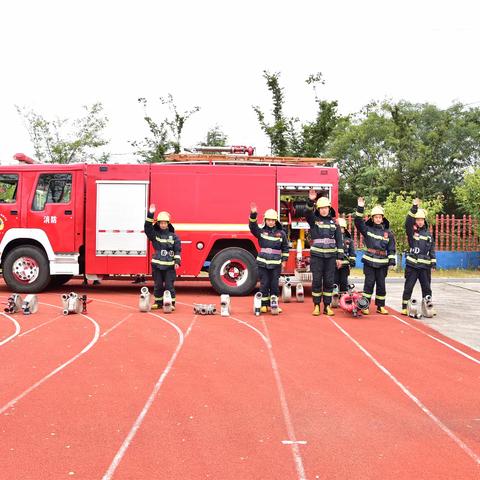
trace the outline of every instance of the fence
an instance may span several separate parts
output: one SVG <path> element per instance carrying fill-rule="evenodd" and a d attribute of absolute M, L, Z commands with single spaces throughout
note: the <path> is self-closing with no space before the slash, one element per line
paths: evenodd
<path fill-rule="evenodd" d="M 443 215 L 436 215 L 435 224 L 429 228 L 434 237 L 436 242 L 436 250 L 441 251 L 455 251 L 460 252 L 479 251 L 480 247 L 480 240 L 478 219 L 474 218 L 470 215 L 464 215 L 461 217 L 455 217 L 455 215 Z M 363 244 L 363 237 L 354 229 L 353 215 L 348 215 L 346 218 L 349 231 L 352 232 L 356 248 L 362 248 Z"/>

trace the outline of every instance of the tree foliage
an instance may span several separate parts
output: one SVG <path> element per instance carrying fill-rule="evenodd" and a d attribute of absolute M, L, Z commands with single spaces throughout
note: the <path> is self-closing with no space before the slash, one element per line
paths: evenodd
<path fill-rule="evenodd" d="M 480 168 L 478 168 L 472 172 L 468 172 L 464 174 L 463 184 L 459 185 L 455 188 L 455 194 L 459 204 L 465 212 L 473 215 L 478 218 L 480 218 Z"/>
<path fill-rule="evenodd" d="M 284 110 L 285 99 L 284 90 L 280 85 L 280 73 L 271 73 L 264 71 L 264 77 L 272 97 L 272 123 L 268 123 L 264 112 L 257 106 L 253 107 L 258 119 L 261 128 L 269 138 L 273 155 L 284 156 L 317 157 L 322 156 L 325 152 L 325 148 L 340 118 L 337 112 L 338 101 L 329 102 L 321 99 L 318 95 L 317 88 L 325 83 L 321 73 L 310 75 L 305 82 L 313 88 L 315 101 L 317 105 L 317 112 L 314 120 L 302 124 L 298 118 L 285 115 Z"/>
<path fill-rule="evenodd" d="M 183 112 L 179 112 L 172 95 L 168 94 L 166 98 L 160 97 L 161 104 L 168 107 L 170 115 L 158 123 L 148 112 L 148 100 L 142 97 L 137 100 L 142 105 L 144 112 L 144 119 L 149 130 L 149 134 L 141 140 L 130 141 L 130 144 L 136 149 L 135 153 L 146 163 L 156 163 L 165 161 L 166 155 L 170 153 L 179 153 L 181 150 L 181 139 L 185 124 L 190 117 L 195 113 L 199 111 L 200 107 L 196 106 L 189 110 Z"/>
<path fill-rule="evenodd" d="M 207 132 L 205 141 L 201 142 L 201 146 L 217 146 L 221 147 L 225 146 L 228 140 L 227 136 L 221 129 L 218 125 L 216 125 Z"/>
<path fill-rule="evenodd" d="M 398 193 L 390 192 L 383 204 L 385 211 L 385 217 L 389 220 L 390 228 L 394 233 L 396 240 L 396 248 L 399 253 L 408 250 L 408 244 L 405 231 L 405 220 L 416 196 L 414 193 L 402 192 Z M 442 211 L 443 205 L 442 196 L 428 199 L 422 199 L 421 208 L 425 209 L 428 215 L 427 222 L 432 226 L 435 222 L 435 215 Z"/>
<path fill-rule="evenodd" d="M 74 120 L 60 119 L 48 120 L 42 115 L 24 107 L 16 106 L 17 112 L 23 119 L 33 145 L 36 159 L 43 162 L 66 164 L 74 162 L 86 161 L 103 163 L 108 160 L 108 154 L 99 152 L 100 148 L 108 144 L 108 141 L 101 137 L 109 119 L 103 114 L 103 107 L 101 103 L 96 103 L 91 106 L 83 106 L 86 112 L 84 116 Z"/>
<path fill-rule="evenodd" d="M 432 197 L 442 195 L 448 212 L 456 209 L 454 189 L 462 180 L 465 169 L 480 164 L 480 109 L 468 109 L 460 104 L 455 104 L 444 111 L 431 104 L 414 104 L 404 101 L 396 103 L 391 102 L 375 103 L 368 105 L 356 115 L 338 122 L 329 144 L 328 155 L 336 158 L 341 175 L 341 202 L 352 207 L 357 197 L 368 191 L 378 196 L 381 201 L 385 200 L 390 192 L 414 191 L 421 197 Z"/>

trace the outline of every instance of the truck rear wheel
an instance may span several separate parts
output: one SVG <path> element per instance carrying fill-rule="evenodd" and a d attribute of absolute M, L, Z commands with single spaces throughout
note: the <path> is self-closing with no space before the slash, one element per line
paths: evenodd
<path fill-rule="evenodd" d="M 44 253 L 40 248 L 33 246 L 21 246 L 13 249 L 7 254 L 3 263 L 3 275 L 6 283 L 12 291 L 22 293 L 37 293 L 43 291 L 48 285 L 50 281 L 49 266 L 48 260 Z"/>
<path fill-rule="evenodd" d="M 222 250 L 214 256 L 210 264 L 209 273 L 210 282 L 217 292 L 221 294 L 228 294 L 234 296 L 249 295 L 255 287 L 257 282 L 258 274 L 256 263 L 254 256 L 246 250 L 235 247 L 231 247 Z"/>

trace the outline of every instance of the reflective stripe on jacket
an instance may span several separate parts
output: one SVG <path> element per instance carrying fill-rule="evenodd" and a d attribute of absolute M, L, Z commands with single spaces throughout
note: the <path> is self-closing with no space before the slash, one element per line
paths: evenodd
<path fill-rule="evenodd" d="M 281 267 L 281 263 L 288 260 L 289 252 L 289 247 L 287 237 L 285 232 L 282 228 L 280 223 L 277 221 L 274 227 L 270 228 L 265 225 L 259 226 L 257 223 L 257 213 L 250 212 L 249 227 L 251 232 L 258 240 L 260 248 L 256 259 L 258 266 L 269 269 Z"/>

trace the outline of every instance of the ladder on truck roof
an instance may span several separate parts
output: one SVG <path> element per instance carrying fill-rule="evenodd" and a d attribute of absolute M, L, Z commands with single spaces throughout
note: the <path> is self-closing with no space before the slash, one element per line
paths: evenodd
<path fill-rule="evenodd" d="M 258 156 L 230 155 L 225 155 L 215 154 L 211 155 L 201 154 L 171 154 L 166 156 L 166 163 L 182 163 L 186 164 L 197 163 L 206 163 L 212 165 L 218 164 L 255 165 L 296 165 L 310 166 L 327 165 L 333 163 L 335 159 L 329 158 L 317 158 L 295 157 Z"/>

